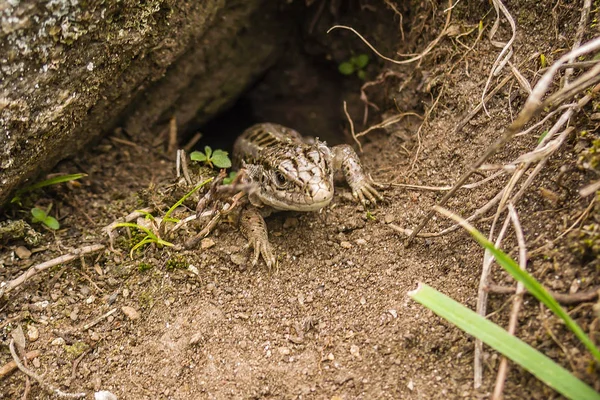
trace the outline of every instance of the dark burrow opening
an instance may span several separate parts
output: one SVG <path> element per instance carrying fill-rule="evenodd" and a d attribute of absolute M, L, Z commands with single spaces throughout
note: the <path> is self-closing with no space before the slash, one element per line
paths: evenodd
<path fill-rule="evenodd" d="M 375 43 L 380 51 L 393 54 L 402 44 L 398 15 L 382 4 L 369 8 L 359 1 L 323 2 L 307 8 L 293 19 L 294 28 L 276 62 L 244 92 L 232 106 L 205 124 L 187 127 L 184 137 L 184 141 L 198 132 L 202 133 L 202 138 L 195 147 L 202 149 L 206 145 L 231 151 L 235 139 L 246 129 L 256 123 L 269 122 L 281 124 L 297 130 L 304 136 L 317 137 L 331 145 L 353 142 L 343 106 L 346 101 L 349 114 L 354 118 L 355 130 L 359 131 L 381 120 L 380 111 L 395 107 L 397 94 L 379 87 L 374 90 L 364 90 L 369 97 L 361 97 L 361 88 L 366 82 L 378 80 L 385 64 L 351 31 L 340 29 L 327 33 L 328 28 L 340 24 L 354 27 Z M 351 72 L 343 68 L 349 64 L 354 64 Z M 409 15 L 406 3 L 403 15 Z M 364 118 L 368 106 L 368 118 Z M 394 78 L 385 84 L 393 83 Z"/>

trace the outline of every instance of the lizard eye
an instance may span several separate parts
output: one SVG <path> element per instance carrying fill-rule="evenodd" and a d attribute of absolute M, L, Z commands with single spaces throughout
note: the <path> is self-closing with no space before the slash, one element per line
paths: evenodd
<path fill-rule="evenodd" d="M 286 178 L 281 172 L 277 171 L 278 172 L 275 172 L 274 178 L 275 184 L 279 187 L 283 187 L 287 183 L 287 179 Z"/>

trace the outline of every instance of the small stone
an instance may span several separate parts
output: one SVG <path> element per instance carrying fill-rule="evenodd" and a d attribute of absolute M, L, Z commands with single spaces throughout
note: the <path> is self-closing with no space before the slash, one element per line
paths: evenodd
<path fill-rule="evenodd" d="M 216 287 L 214 283 L 209 283 L 208 285 L 207 283 L 206 289 L 208 292 L 212 292 L 214 291 Z"/>
<path fill-rule="evenodd" d="M 35 368 L 40 368 L 41 364 L 41 363 L 38 357 L 34 358 L 32 362 Z"/>
<path fill-rule="evenodd" d="M 350 351 L 351 355 L 356 358 L 359 359 L 361 358 L 360 354 L 360 350 L 358 346 L 353 344 L 352 346 L 351 344 Z"/>
<path fill-rule="evenodd" d="M 414 381 L 413 383 L 412 379 L 408 382 L 407 386 L 410 391 L 413 391 L 414 389 Z"/>
<path fill-rule="evenodd" d="M 204 250 L 208 249 L 216 245 L 213 239 L 209 238 L 205 238 L 201 240 L 200 245 L 201 249 Z"/>
<path fill-rule="evenodd" d="M 245 264 L 246 263 L 246 259 L 243 255 L 239 254 L 232 254 L 230 257 L 231 261 L 236 265 L 240 266 Z"/>
<path fill-rule="evenodd" d="M 23 246 L 18 246 L 15 250 L 16 255 L 21 259 L 24 260 L 29 259 L 31 255 L 32 254 L 30 250 Z"/>
<path fill-rule="evenodd" d="M 99 341 L 100 339 L 100 337 L 98 333 L 94 331 L 90 333 L 90 339 L 95 342 Z"/>
<path fill-rule="evenodd" d="M 287 217 L 283 224 L 283 228 L 286 229 L 298 226 L 299 225 L 299 221 L 297 218 L 291 217 Z"/>
<path fill-rule="evenodd" d="M 118 400 L 117 396 L 112 393 L 108 391 L 99 391 L 94 393 L 94 400 Z"/>
<path fill-rule="evenodd" d="M 33 325 L 29 325 L 27 329 L 27 337 L 29 341 L 34 342 L 39 338 L 39 330 Z"/>
<path fill-rule="evenodd" d="M 360 303 L 361 305 L 365 305 L 366 303 L 366 299 L 363 297 L 360 298 Z"/>
<path fill-rule="evenodd" d="M 239 342 L 239 347 L 243 349 L 246 349 L 248 346 L 247 342 L 244 340 L 243 340 Z"/>
<path fill-rule="evenodd" d="M 95 301 L 96 297 L 93 295 L 89 297 L 85 300 L 86 304 L 91 304 Z"/>
<path fill-rule="evenodd" d="M 356 244 L 361 245 L 366 245 L 367 243 L 366 239 L 360 238 L 355 240 Z"/>
<path fill-rule="evenodd" d="M 124 288 L 122 292 L 122 296 L 125 298 L 128 298 L 130 294 L 130 293 L 129 289 L 125 288 Z"/>
<path fill-rule="evenodd" d="M 395 309 L 391 309 L 387 311 L 392 315 L 393 318 L 397 318 L 398 316 L 397 311 Z"/>
<path fill-rule="evenodd" d="M 139 312 L 132 307 L 128 306 L 123 306 L 121 309 L 124 314 L 131 320 L 136 320 L 140 318 Z"/>
<path fill-rule="evenodd" d="M 196 275 L 199 275 L 199 271 L 198 268 L 193 265 L 189 265 L 188 268 L 189 271 Z"/>
<path fill-rule="evenodd" d="M 345 249 L 349 249 L 353 246 L 352 245 L 350 242 L 346 241 L 342 241 L 341 243 L 340 241 L 340 246 Z"/>
<path fill-rule="evenodd" d="M 197 332 L 199 333 L 194 334 L 190 340 L 189 343 L 190 347 L 191 346 L 198 344 L 202 339 L 203 337 L 202 333 Z"/>
<path fill-rule="evenodd" d="M 242 313 L 237 313 L 233 316 L 237 319 L 240 319 L 245 320 L 249 319 L 249 315 L 246 313 L 240 312 Z"/>
<path fill-rule="evenodd" d="M 55 338 L 51 343 L 51 345 L 56 346 L 61 346 L 65 344 L 65 340 L 61 337 L 57 337 L 59 338 Z"/>
<path fill-rule="evenodd" d="M 395 218 L 395 216 L 391 214 L 386 214 L 384 218 L 384 222 L 387 224 L 394 222 Z"/>
<path fill-rule="evenodd" d="M 288 347 L 279 347 L 278 350 L 279 353 L 284 356 L 288 355 L 292 352 L 291 351 Z"/>
<path fill-rule="evenodd" d="M 327 356 L 327 360 L 331 361 L 335 360 L 335 358 L 333 354 L 334 353 L 329 353 Z"/>

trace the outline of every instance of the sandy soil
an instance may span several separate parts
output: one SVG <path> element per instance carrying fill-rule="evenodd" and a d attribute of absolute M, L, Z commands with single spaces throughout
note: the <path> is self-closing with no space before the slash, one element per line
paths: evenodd
<path fill-rule="evenodd" d="M 121 399 L 380 399 L 487 398 L 492 391 L 500 356 L 485 348 L 484 387 L 473 390 L 473 339 L 406 296 L 421 281 L 474 309 L 483 255 L 482 249 L 461 229 L 439 237 L 419 238 L 408 248 L 399 229 L 413 229 L 444 193 L 393 186 L 383 192 L 387 201 L 367 212 L 353 202 L 347 186 L 339 184 L 333 203 L 319 213 L 280 213 L 267 218 L 272 243 L 279 257 L 279 269 L 270 272 L 263 264 L 249 267 L 246 243 L 233 221 L 222 222 L 201 248 L 177 250 L 147 246 L 129 258 L 130 241 L 122 230 L 114 251 L 105 250 L 39 274 L 5 297 L 0 308 L 0 366 L 12 360 L 6 345 L 18 325 L 26 332 L 28 351 L 38 349 L 42 353 L 28 365 L 50 383 L 68 392 L 109 390 Z M 440 44 L 430 75 L 403 67 L 376 92 L 412 106 L 402 110 L 424 114 L 440 98 L 417 137 L 420 118 L 408 117 L 387 130 L 372 131 L 364 142 L 363 162 L 377 181 L 434 186 L 451 185 L 499 134 L 523 104 L 526 94 L 514 80 L 487 103 L 489 116 L 482 111 L 457 133 L 453 128 L 477 105 L 490 67 L 498 50 L 483 39 L 465 60 L 451 51 L 456 42 L 450 38 Z M 164 144 L 153 138 L 141 138 L 134 143 L 118 131 L 85 154 L 62 163 L 55 171 L 90 175 L 79 183 L 52 187 L 30 199 L 42 207 L 51 204 L 62 225 L 56 232 L 33 225 L 43 236 L 39 244 L 29 245 L 20 239 L 0 243 L 0 281 L 10 280 L 31 266 L 89 244 L 108 242 L 101 228 L 135 210 L 148 206 L 166 210 L 184 191 L 175 187 L 174 163 L 164 155 Z M 563 294 L 591 290 L 599 285 L 597 249 L 583 242 L 597 243 L 598 237 L 586 234 L 600 224 L 597 204 L 581 217 L 592 199 L 579 197 L 578 190 L 597 176 L 581 165 L 598 133 L 598 122 L 588 118 L 598 107 L 595 101 L 570 123 L 576 128 L 517 205 L 529 251 L 529 270 L 547 287 Z M 550 312 L 526 296 L 517 334 L 598 389 L 600 382 L 588 352 Z M 552 50 L 571 42 L 538 31 L 518 34 L 515 61 L 527 79 L 536 80 L 539 60 L 524 62 L 537 49 L 553 60 Z M 511 366 L 504 394 L 506 399 L 557 398 L 557 394 L 522 369 Z M 446 206 L 467 217 L 493 197 L 509 180 L 506 174 L 475 189 L 462 190 Z M 490 162 L 505 163 L 532 149 L 546 126 L 514 140 Z M 595 300 L 568 306 L 571 314 L 595 340 L 599 336 Z M 490 294 L 489 319 L 506 327 L 512 298 L 506 294 Z M 20 399 L 25 387 L 24 375 L 15 373 L 1 380 L 0 398 Z M 457 9 L 457 26 L 476 25 L 484 10 Z M 558 26 L 579 21 L 579 6 L 559 6 Z M 439 215 L 426 226 L 426 232 L 436 232 L 452 224 Z M 191 224 L 172 240 L 180 244 L 200 229 Z M 27 207 L 7 211 L 3 219 L 29 218 Z M 496 266 L 492 277 L 495 284 L 515 286 Z M 515 11 L 545 12 L 544 7 L 523 2 Z M 516 241 L 511 231 L 503 247 L 516 257 Z M 35 383 L 29 398 L 49 398 Z M 86 325 L 113 309 L 117 311 L 88 329 Z M 490 228 L 490 217 L 475 224 L 486 233 Z M 397 88 L 407 80 L 413 91 L 397 93 Z M 473 45 L 477 31 L 462 39 Z M 360 80 L 350 85 L 356 99 Z M 193 210 L 181 209 L 178 216 L 192 215 Z M 554 240 L 574 224 L 571 233 Z M 569 38 L 574 27 L 560 33 Z"/>

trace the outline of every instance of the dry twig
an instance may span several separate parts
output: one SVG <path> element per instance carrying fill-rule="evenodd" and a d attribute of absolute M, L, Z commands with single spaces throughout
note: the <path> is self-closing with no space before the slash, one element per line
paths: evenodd
<path fill-rule="evenodd" d="M 63 398 L 82 398 L 86 396 L 86 393 L 70 393 L 64 392 L 57 388 L 45 382 L 42 377 L 33 372 L 29 370 L 23 365 L 16 352 L 14 339 L 11 339 L 9 345 L 10 352 L 16 365 L 20 371 L 39 383 L 41 387 L 47 391 L 56 395 Z"/>
<path fill-rule="evenodd" d="M 5 366 L 0 367 L 0 379 L 1 379 L 7 376 L 13 372 L 18 368 L 16 363 L 15 361 L 11 361 L 4 365 Z M 24 358 L 28 360 L 32 360 L 35 358 L 39 357 L 41 353 L 39 350 L 34 350 L 25 354 Z"/>
<path fill-rule="evenodd" d="M 579 292 L 566 294 L 548 290 L 549 294 L 559 302 L 564 305 L 574 305 L 582 303 L 596 301 L 599 297 L 600 287 L 595 287 L 591 289 Z M 516 293 L 516 288 L 513 287 L 490 284 L 486 286 L 487 293 L 508 294 L 512 294 Z"/>
<path fill-rule="evenodd" d="M 532 91 L 525 104 L 515 120 L 509 125 L 502 136 L 496 140 L 474 164 L 458 179 L 453 188 L 439 201 L 438 206 L 443 206 L 478 168 L 509 141 L 533 118 L 539 114 L 543 107 L 541 99 L 548 89 L 557 70 L 563 64 L 571 57 L 577 57 L 600 48 L 600 37 L 599 37 L 564 55 L 556 62 L 552 66 L 540 79 Z M 409 245 L 412 241 L 434 214 L 435 210 L 432 209 L 421 222 L 418 227 L 414 229 L 406 244 Z M 582 104 L 586 104 L 590 99 L 588 95 L 579 101 L 576 108 L 577 111 L 581 108 Z M 592 94 L 600 90 L 598 85 L 592 90 Z M 569 112 L 573 113 L 575 109 L 569 109 L 565 114 Z"/>
<path fill-rule="evenodd" d="M 522 270 L 526 270 L 527 260 L 525 239 L 516 210 L 510 202 L 508 205 L 510 218 L 512 221 L 516 235 L 519 248 L 519 266 Z M 518 313 L 522 303 L 523 293 L 525 290 L 524 286 L 521 282 L 517 282 L 516 295 L 513 300 L 513 304 L 509 320 L 509 325 L 508 332 L 511 336 L 515 334 L 517 324 Z M 508 363 L 506 357 L 502 356 L 498 372 L 492 399 L 501 400 L 505 381 L 508 371 Z"/>
<path fill-rule="evenodd" d="M 70 253 L 53 259 L 36 265 L 31 267 L 25 272 L 18 277 L 8 282 L 0 288 L 0 297 L 8 293 L 24 283 L 30 278 L 41 272 L 50 268 L 56 265 L 68 262 L 87 254 L 92 253 L 104 249 L 106 246 L 99 244 L 93 244 L 95 245 L 84 246 L 78 249 L 74 249 Z"/>

